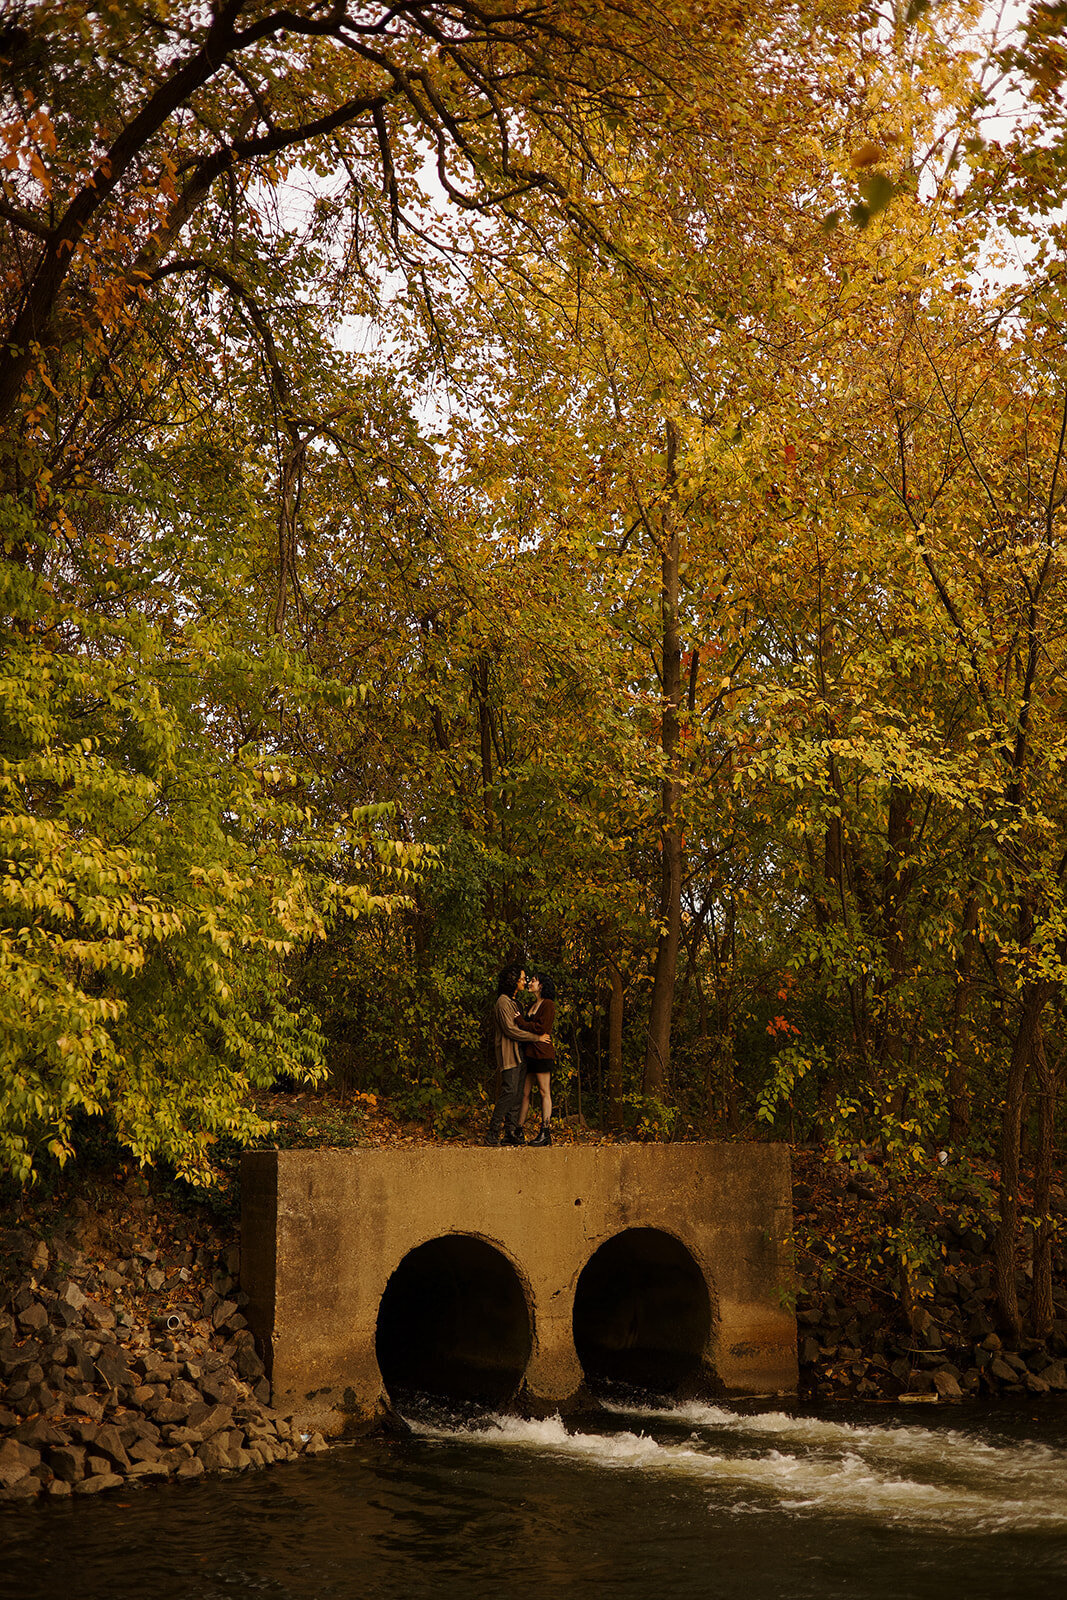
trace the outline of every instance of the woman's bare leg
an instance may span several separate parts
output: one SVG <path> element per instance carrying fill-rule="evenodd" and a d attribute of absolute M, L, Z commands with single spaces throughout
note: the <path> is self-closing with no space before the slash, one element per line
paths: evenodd
<path fill-rule="evenodd" d="M 519 1121 L 519 1128 L 523 1127 L 527 1116 L 531 1094 L 532 1079 L 532 1075 L 528 1071 L 524 1080 L 524 1087 L 522 1103 Z"/>
<path fill-rule="evenodd" d="M 541 1098 L 542 1125 L 546 1125 L 551 1121 L 552 1113 L 551 1080 L 551 1073 L 537 1073 L 537 1082 Z M 529 1075 L 526 1082 L 529 1087 Z"/>

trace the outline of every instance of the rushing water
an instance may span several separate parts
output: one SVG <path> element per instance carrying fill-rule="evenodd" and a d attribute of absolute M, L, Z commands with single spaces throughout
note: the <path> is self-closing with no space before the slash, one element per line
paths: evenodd
<path fill-rule="evenodd" d="M 512 1600 L 552 1595 L 772 1600 L 1058 1600 L 1067 1594 L 1067 1406 L 1047 1403 L 1022 1410 L 959 1407 L 891 1415 L 883 1409 L 807 1413 L 701 1404 L 613 1410 L 561 1421 L 492 1417 L 457 1427 L 419 1423 L 408 1437 L 339 1446 L 324 1456 L 261 1473 L 4 1510 L 0 1517 L 0 1594 L 23 1600 L 219 1600 L 262 1594 L 282 1600 Z"/>

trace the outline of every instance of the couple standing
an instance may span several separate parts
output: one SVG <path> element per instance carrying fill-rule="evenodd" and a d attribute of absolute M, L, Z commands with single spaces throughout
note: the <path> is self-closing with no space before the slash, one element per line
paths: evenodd
<path fill-rule="evenodd" d="M 528 1110 L 532 1086 L 535 1080 L 541 1097 L 542 1127 L 532 1146 L 551 1146 L 551 1073 L 555 1058 L 551 1035 L 555 1014 L 555 988 L 550 979 L 532 974 L 529 979 L 520 964 L 507 967 L 500 974 L 493 1014 L 494 1050 L 499 1076 L 499 1088 L 486 1139 L 486 1145 L 522 1145 L 526 1142 L 522 1130 Z M 524 1016 L 515 997 L 525 990 L 534 996 L 534 1004 Z"/>

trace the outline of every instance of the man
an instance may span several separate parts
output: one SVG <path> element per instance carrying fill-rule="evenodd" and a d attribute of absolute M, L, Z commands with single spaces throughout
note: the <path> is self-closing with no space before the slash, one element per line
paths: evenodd
<path fill-rule="evenodd" d="M 522 1045 L 533 1041 L 532 1033 L 517 1026 L 515 1020 L 520 1011 L 514 996 L 525 988 L 526 974 L 522 967 L 516 964 L 505 968 L 499 975 L 496 1000 L 493 1010 L 494 1052 L 499 1075 L 499 1089 L 485 1142 L 488 1146 L 522 1145 L 525 1141 L 520 1128 L 520 1120 L 526 1068 Z M 548 1043 L 548 1035 L 537 1035 L 536 1043 Z"/>

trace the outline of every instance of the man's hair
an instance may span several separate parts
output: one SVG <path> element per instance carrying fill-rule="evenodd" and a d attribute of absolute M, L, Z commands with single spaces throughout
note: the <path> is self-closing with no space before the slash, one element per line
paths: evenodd
<path fill-rule="evenodd" d="M 516 990 L 519 978 L 523 970 L 522 965 L 512 964 L 502 970 L 498 978 L 497 997 L 506 996 L 513 999 Z"/>

